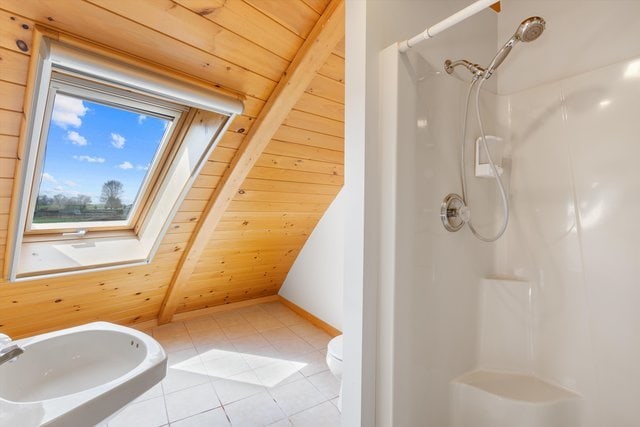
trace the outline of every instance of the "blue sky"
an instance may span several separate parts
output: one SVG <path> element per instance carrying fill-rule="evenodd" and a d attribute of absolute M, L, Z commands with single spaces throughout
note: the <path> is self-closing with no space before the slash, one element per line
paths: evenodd
<path fill-rule="evenodd" d="M 72 97 L 58 93 L 55 99 L 46 147 L 45 159 L 39 195 L 65 194 L 68 198 L 80 194 L 91 196 L 93 203 L 100 203 L 102 185 L 107 181 L 113 179 L 120 181 L 123 185 L 124 194 L 121 201 L 126 205 L 133 202 L 167 127 L 167 120 Z"/>

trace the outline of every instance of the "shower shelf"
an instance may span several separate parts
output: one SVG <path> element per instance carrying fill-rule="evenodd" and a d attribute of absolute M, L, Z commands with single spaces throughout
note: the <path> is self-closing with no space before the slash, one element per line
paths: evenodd
<path fill-rule="evenodd" d="M 495 275 L 481 279 L 479 292 L 478 347 L 477 365 L 475 369 L 456 378 L 450 384 L 452 400 L 451 427 L 576 427 L 581 426 L 582 398 L 573 392 L 550 383 L 532 374 L 535 368 L 535 354 L 533 330 L 534 322 L 534 293 L 530 282 L 522 278 L 508 275 Z"/>
<path fill-rule="evenodd" d="M 476 371 L 465 374 L 451 382 L 453 400 L 452 417 L 452 427 L 459 427 L 472 425 L 476 427 L 510 427 L 516 425 L 520 427 L 576 427 L 580 425 L 580 417 L 582 402 L 581 396 L 531 375 L 525 374 L 488 371 Z"/>

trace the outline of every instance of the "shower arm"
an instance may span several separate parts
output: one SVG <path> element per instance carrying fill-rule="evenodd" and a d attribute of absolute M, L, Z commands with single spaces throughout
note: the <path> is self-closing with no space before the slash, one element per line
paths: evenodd
<path fill-rule="evenodd" d="M 447 60 L 445 62 L 445 71 L 449 74 L 453 74 L 455 67 L 459 66 L 463 66 L 469 70 L 477 78 L 484 77 L 486 73 L 485 69 L 478 64 L 475 64 L 463 59 L 455 61 Z"/>
<path fill-rule="evenodd" d="M 398 43 L 398 49 L 403 53 L 423 41 L 432 38 L 441 32 L 476 14 L 497 2 L 497 0 L 479 0 L 436 24 L 427 28 L 421 33 L 411 38 Z"/>

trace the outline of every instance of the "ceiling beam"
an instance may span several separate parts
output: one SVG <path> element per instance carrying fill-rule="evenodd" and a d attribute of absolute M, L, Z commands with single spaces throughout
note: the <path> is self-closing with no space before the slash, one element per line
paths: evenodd
<path fill-rule="evenodd" d="M 157 319 L 160 324 L 170 322 L 178 307 L 180 297 L 191 276 L 202 253 L 214 232 L 221 218 L 257 160 L 300 97 L 305 91 L 318 71 L 322 67 L 337 44 L 344 36 L 344 0 L 332 0 L 328 5 L 275 88 L 249 131 L 232 162 L 229 169 L 225 173 L 208 203 L 191 239 L 188 243 L 167 291 Z"/>

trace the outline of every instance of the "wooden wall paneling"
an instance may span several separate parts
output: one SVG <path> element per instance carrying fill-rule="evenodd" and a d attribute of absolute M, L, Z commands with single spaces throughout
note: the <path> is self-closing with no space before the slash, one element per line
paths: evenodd
<path fill-rule="evenodd" d="M 325 0 L 303 0 L 303 2 L 309 6 L 311 8 L 318 14 L 322 14 L 327 5 L 327 1 Z"/>
<path fill-rule="evenodd" d="M 322 75 L 316 75 L 308 87 L 307 92 L 344 104 L 344 84 L 338 81 Z"/>
<path fill-rule="evenodd" d="M 209 160 L 214 161 L 226 163 L 230 163 L 235 156 L 238 150 L 237 149 L 229 148 L 221 146 L 216 147 Z"/>
<path fill-rule="evenodd" d="M 273 250 L 269 251 L 263 250 L 255 251 L 240 251 L 228 253 L 223 253 L 217 256 L 215 260 L 207 264 L 207 268 L 223 270 L 229 265 L 233 266 L 236 265 L 259 266 L 272 266 L 288 258 L 294 260 L 296 255 L 290 255 L 286 250 Z"/>
<path fill-rule="evenodd" d="M 265 153 L 260 156 L 255 166 L 269 167 L 283 169 L 334 175 L 344 175 L 343 165 L 328 162 L 305 159 L 293 157 L 279 156 Z"/>
<path fill-rule="evenodd" d="M 224 136 L 219 142 L 219 146 L 234 149 L 238 149 L 244 139 L 246 135 L 243 133 L 231 132 L 227 132 Z"/>
<path fill-rule="evenodd" d="M 329 119 L 316 115 L 296 110 L 292 110 L 283 122 L 288 126 L 300 128 L 343 138 L 344 136 L 344 126 L 343 122 Z"/>
<path fill-rule="evenodd" d="M 337 194 L 341 187 L 336 185 L 314 184 L 296 182 L 268 180 L 248 178 L 242 183 L 242 189 L 247 190 L 269 191 L 276 192 L 302 193 L 307 194 L 322 194 L 335 196 Z M 226 214 L 222 220 L 223 222 L 225 220 Z"/>
<path fill-rule="evenodd" d="M 194 301 L 186 299 L 179 304 L 177 313 L 184 313 L 189 311 L 218 306 L 226 304 L 231 304 L 236 302 L 245 301 L 249 299 L 259 298 L 274 295 L 275 286 L 271 285 L 266 286 L 262 286 L 254 289 L 250 288 L 236 291 L 220 292 L 215 292 L 216 296 L 204 304 L 196 300 Z"/>
<path fill-rule="evenodd" d="M 99 0 L 85 0 L 91 3 L 124 17 L 200 49 L 245 69 L 249 70 L 277 82 L 290 62 L 256 44 L 181 6 L 170 0 L 147 0 L 125 1 Z"/>
<path fill-rule="evenodd" d="M 18 142 L 18 136 L 0 135 L 0 158 L 13 159 L 15 160 L 17 158 Z M 0 168 L 2 168 L 2 165 L 0 165 Z"/>
<path fill-rule="evenodd" d="M 286 170 L 277 168 L 254 166 L 248 176 L 248 178 L 282 181 L 290 181 L 303 183 L 320 184 L 333 185 L 342 186 L 344 179 L 343 175 L 334 175 L 310 172 Z"/>
<path fill-rule="evenodd" d="M 204 166 L 201 174 L 216 176 L 220 177 L 224 175 L 226 171 L 229 167 L 229 164 L 225 163 L 218 162 L 212 161 L 208 161 Z"/>
<path fill-rule="evenodd" d="M 344 59 L 334 54 L 329 56 L 327 61 L 319 71 L 319 74 L 326 77 L 337 81 L 344 84 Z"/>
<path fill-rule="evenodd" d="M 199 220 L 200 214 L 201 213 L 195 212 L 190 212 L 182 210 L 179 210 L 175 217 L 174 218 L 174 223 L 195 223 Z"/>
<path fill-rule="evenodd" d="M 267 243 L 270 241 L 274 242 L 285 241 L 282 239 L 302 239 L 306 238 L 309 234 L 307 230 L 293 229 L 242 229 L 226 230 L 217 230 L 212 239 L 215 240 L 236 240 L 240 242 L 246 240 L 261 240 Z"/>
<path fill-rule="evenodd" d="M 280 212 L 284 211 L 291 212 L 310 212 L 321 213 L 326 210 L 326 204 L 320 203 L 304 203 L 282 202 L 273 202 L 233 200 L 229 205 L 228 210 L 230 212 L 240 212 L 263 211 Z"/>
<path fill-rule="evenodd" d="M 13 179 L 16 160 L 15 158 L 0 158 L 0 178 Z"/>
<path fill-rule="evenodd" d="M 189 237 L 191 234 L 196 226 L 195 222 L 177 223 L 174 221 L 169 227 L 168 231 L 167 229 L 167 234 L 184 233 L 189 233 Z"/>
<path fill-rule="evenodd" d="M 345 39 L 343 38 L 336 46 L 333 53 L 340 57 L 344 59 L 345 57 Z"/>
<path fill-rule="evenodd" d="M 8 225 L 7 202 L 15 168 L 23 99 L 34 21 L 147 60 L 164 69 L 172 69 L 245 95 L 245 112 L 237 118 L 220 142 L 180 208 L 151 265 L 11 284 L 0 281 L 0 328 L 18 337 L 95 320 L 106 320 L 121 323 L 146 322 L 156 317 L 180 258 L 201 221 L 207 203 L 250 133 L 281 76 L 328 4 L 326 0 L 294 0 L 284 8 L 279 0 L 173 0 L 143 0 L 139 2 L 114 2 L 103 0 L 40 1 L 0 3 L 0 210 L 0 255 L 2 261 Z M 334 122 L 341 122 L 344 108 L 344 49 L 338 45 L 320 66 L 298 101 L 288 125 L 279 126 L 258 161 L 267 166 L 254 166 L 238 186 L 211 239 L 206 241 L 195 269 L 196 275 L 176 308 L 178 312 L 277 293 L 292 263 L 326 208 L 342 185 L 343 139 Z M 328 132 L 319 126 L 330 123 Z"/>
<path fill-rule="evenodd" d="M 104 320 L 112 320 L 112 313 L 122 309 L 139 310 L 144 305 L 152 306 L 156 311 L 164 293 L 164 289 L 140 289 L 146 280 L 144 280 L 131 281 L 131 290 L 122 290 L 127 284 L 121 281 L 110 291 L 101 292 L 94 290 L 85 296 L 76 293 L 83 287 L 77 287 L 68 294 L 60 293 L 50 294 L 41 292 L 37 294 L 35 299 L 31 300 L 23 294 L 20 298 L 10 299 L 3 295 L 3 309 L 0 318 L 0 324 L 4 325 L 3 331 L 11 335 L 20 328 L 38 331 L 45 329 L 52 323 L 61 324 L 66 317 L 71 317 L 85 323 L 87 318 L 98 314 Z M 153 299 L 146 300 L 147 295 L 159 295 L 160 298 Z M 149 277 L 154 283 L 158 283 L 158 277 Z M 30 325 L 29 329 L 25 325 Z"/>
<path fill-rule="evenodd" d="M 22 114 L 19 112 L 4 110 L 0 109 L 0 135 L 11 136 L 17 136 L 19 135 L 22 117 Z"/>
<path fill-rule="evenodd" d="M 240 285 L 230 282 L 228 278 L 214 279 L 206 279 L 202 281 L 193 281 L 192 293 L 183 297 L 181 301 L 199 299 L 199 304 L 207 305 L 211 306 L 207 300 L 209 298 L 215 299 L 218 295 L 234 295 L 241 296 L 249 292 L 255 292 L 262 293 L 265 291 L 272 291 L 276 289 L 278 281 L 282 279 L 282 276 L 270 278 L 265 278 L 260 275 L 250 278 L 245 278 Z M 210 287 L 209 283 L 215 285 Z M 192 304 L 192 309 L 196 308 Z"/>
<path fill-rule="evenodd" d="M 22 85 L 26 85 L 27 74 L 29 61 L 29 57 L 21 52 L 16 52 L 6 48 L 6 47 L 0 45 L 0 80 Z"/>
<path fill-rule="evenodd" d="M 25 88 L 23 85 L 4 81 L 2 81 L 0 76 L 0 109 L 12 111 L 22 112 L 23 104 L 23 100 L 25 92 Z"/>
<path fill-rule="evenodd" d="M 0 197 L 0 213 L 5 213 L 9 212 L 10 203 L 11 201 L 11 197 Z"/>
<path fill-rule="evenodd" d="M 204 264 L 201 268 L 194 271 L 192 278 L 194 282 L 199 281 L 220 279 L 227 278 L 233 278 L 239 281 L 245 278 L 250 279 L 258 277 L 271 278 L 280 277 L 288 272 L 290 266 L 287 262 L 282 264 L 256 265 L 239 267 L 235 269 L 223 268 L 225 269 L 211 269 L 209 264 Z M 230 286 L 238 286 L 236 283 Z"/>
<path fill-rule="evenodd" d="M 220 180 L 221 175 L 211 175 L 201 174 L 195 179 L 193 187 L 196 188 L 203 188 L 207 189 L 211 191 L 216 187 Z"/>
<path fill-rule="evenodd" d="M 314 194 L 295 192 L 277 192 L 267 191 L 245 190 L 241 190 L 234 200 L 237 201 L 264 202 L 276 202 L 299 203 L 326 204 L 330 204 L 335 197 L 335 194 L 330 194 L 326 195 L 322 194 Z"/>
<path fill-rule="evenodd" d="M 301 0 L 288 0 L 285 8 L 282 4 L 282 0 L 244 0 L 248 3 L 266 15 L 276 20 L 282 25 L 301 37 L 305 39 L 309 36 L 320 15 Z"/>
<path fill-rule="evenodd" d="M 11 3 L 12 11 L 20 15 L 103 45 L 143 58 L 156 64 L 161 68 L 167 68 L 165 64 L 178 70 L 210 82 L 213 77 L 217 85 L 262 99 L 267 99 L 275 87 L 275 82 L 259 74 L 243 68 L 221 58 L 147 27 L 137 24 L 129 19 L 82 1 L 68 1 L 42 0 L 37 2 L 25 1 Z"/>
<path fill-rule="evenodd" d="M 231 250 L 234 251 L 254 251 L 258 246 L 254 245 L 262 243 L 261 250 L 280 250 L 293 251 L 300 248 L 296 245 L 307 240 L 303 238 L 298 239 L 288 239 L 280 241 L 265 242 L 263 238 L 261 241 L 255 240 L 244 239 L 240 241 L 218 240 L 211 240 L 203 252 L 203 257 L 215 257 L 218 253 Z"/>
<path fill-rule="evenodd" d="M 13 179 L 11 178 L 0 178 L 0 197 L 6 197 L 10 198 L 12 193 L 13 187 Z"/>
<path fill-rule="evenodd" d="M 176 310 L 180 294 L 186 285 L 198 259 L 209 238 L 227 207 L 233 211 L 232 199 L 262 151 L 283 121 L 299 97 L 308 86 L 315 73 L 320 69 L 337 42 L 344 35 L 344 5 L 342 0 L 333 0 L 325 12 L 315 24 L 312 31 L 287 70 L 285 75 L 269 98 L 255 125 L 251 128 L 229 170 L 216 190 L 204 216 L 201 220 L 176 272 L 159 316 L 159 323 L 169 322 Z M 263 1 L 260 5 L 267 5 L 268 1 Z M 279 8 L 288 11 L 293 8 Z M 298 20 L 303 21 L 299 15 Z"/>
<path fill-rule="evenodd" d="M 18 53 L 22 54 L 30 52 L 31 45 L 31 41 L 33 37 L 33 29 L 34 25 L 32 20 L 29 20 L 8 11 L 2 9 L 7 6 L 0 3 L 0 46 Z"/>
<path fill-rule="evenodd" d="M 22 294 L 11 299 L 11 305 L 7 305 L 6 312 L 2 315 L 17 316 L 25 315 L 27 314 L 21 304 L 30 304 L 34 309 L 39 307 L 48 311 L 48 315 L 54 315 L 68 310 L 77 311 L 96 305 L 99 306 L 106 299 L 112 298 L 118 301 L 118 304 L 127 305 L 134 305 L 130 302 L 137 299 L 140 300 L 145 298 L 147 294 L 156 293 L 164 293 L 164 289 L 154 289 L 148 288 L 140 291 L 135 282 L 132 282 L 127 291 L 125 282 L 119 282 L 117 287 L 109 286 L 103 286 L 96 296 L 96 289 L 87 286 L 87 289 L 72 290 L 65 294 L 64 292 L 40 293 L 32 295 Z M 33 312 L 28 315 L 34 317 Z M 80 290 L 84 292 L 77 292 Z"/>
<path fill-rule="evenodd" d="M 255 118 L 248 116 L 243 114 L 235 117 L 233 121 L 229 127 L 229 131 L 235 132 L 243 134 L 249 132 Z"/>
<path fill-rule="evenodd" d="M 303 43 L 304 39 L 280 24 L 277 16 L 273 19 L 241 0 L 173 0 L 177 3 L 229 30 L 238 34 L 288 60 L 292 60 Z"/>
<path fill-rule="evenodd" d="M 297 110 L 318 115 L 322 117 L 338 121 L 344 123 L 344 104 L 324 98 L 308 93 L 304 93 L 300 98 L 294 108 Z"/>
<path fill-rule="evenodd" d="M 275 140 L 301 144 L 338 151 L 344 151 L 344 138 L 331 136 L 325 134 L 283 125 L 276 132 L 273 138 Z"/>
<path fill-rule="evenodd" d="M 284 142 L 273 139 L 265 149 L 263 153 L 275 156 L 282 156 L 310 160 L 319 161 L 341 165 L 343 164 L 344 153 L 340 151 L 320 148 L 304 144 Z"/>

